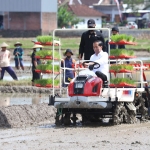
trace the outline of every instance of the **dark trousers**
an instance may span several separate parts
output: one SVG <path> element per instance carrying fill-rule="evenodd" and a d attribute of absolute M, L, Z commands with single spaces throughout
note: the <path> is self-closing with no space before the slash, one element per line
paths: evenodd
<path fill-rule="evenodd" d="M 13 69 L 9 66 L 10 67 L 1 67 L 2 71 L 1 69 L 1 78 L 0 78 L 2 81 L 5 73 L 5 69 L 7 71 L 14 80 L 18 80 L 18 79 Z"/>
<path fill-rule="evenodd" d="M 23 64 L 23 60 L 21 59 L 15 59 L 15 67 L 18 67 L 20 65 L 21 67 L 25 66 Z"/>
<path fill-rule="evenodd" d="M 107 81 L 107 76 L 101 72 L 100 71 L 96 71 L 95 74 L 100 78 L 104 81 L 103 82 Z"/>
<path fill-rule="evenodd" d="M 40 73 L 35 72 L 34 68 L 33 70 L 32 68 L 32 80 L 30 81 L 34 82 L 34 80 L 40 79 Z"/>

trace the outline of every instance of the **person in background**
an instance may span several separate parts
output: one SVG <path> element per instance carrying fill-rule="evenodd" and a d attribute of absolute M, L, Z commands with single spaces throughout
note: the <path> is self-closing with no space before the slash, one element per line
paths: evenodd
<path fill-rule="evenodd" d="M 89 66 L 89 69 L 94 71 L 97 76 L 103 80 L 103 83 L 106 83 L 108 79 L 109 72 L 108 65 L 108 53 L 103 51 L 103 42 L 98 40 L 93 43 L 93 47 L 95 54 L 94 54 L 90 57 L 90 61 L 92 61 L 96 62 L 100 64 L 100 67 L 96 69 L 93 69 L 94 66 L 92 65 Z"/>
<path fill-rule="evenodd" d="M 18 80 L 18 79 L 14 71 L 10 65 L 10 52 L 11 51 L 7 50 L 8 45 L 4 42 L 1 44 L 0 57 L 0 65 L 1 75 L 0 80 L 4 80 L 3 79 L 5 72 L 6 70 L 14 80 Z"/>
<path fill-rule="evenodd" d="M 16 69 L 20 70 L 18 69 L 21 67 L 23 71 L 24 69 L 23 60 L 22 56 L 23 58 L 23 54 L 24 52 L 22 48 L 21 49 L 22 44 L 19 42 L 17 42 L 13 45 L 17 48 L 15 48 L 13 54 L 15 57 L 14 56 L 15 64 Z"/>
<path fill-rule="evenodd" d="M 119 45 L 111 44 L 110 46 L 110 50 L 113 49 L 125 49 L 125 45 Z M 116 35 L 119 34 L 119 30 L 118 27 L 113 27 L 111 31 L 112 35 Z M 106 52 L 108 53 L 108 46 L 109 44 L 107 39 L 106 44 L 106 50 L 107 48 Z M 109 53 L 109 55 L 110 55 L 110 54 Z"/>
<path fill-rule="evenodd" d="M 102 33 L 100 32 L 102 31 L 94 30 L 91 30 L 87 31 L 82 34 L 79 48 L 79 59 L 82 59 L 84 53 L 84 60 L 89 60 L 92 54 L 93 56 L 94 52 L 93 47 L 93 42 L 97 40 L 98 40 L 102 41 L 104 45 L 103 48 L 104 52 L 106 49 L 105 40 Z M 96 26 L 96 24 L 94 20 L 93 19 L 89 19 L 87 23 L 87 27 L 90 28 L 95 28 Z"/>
<path fill-rule="evenodd" d="M 35 70 L 37 66 L 37 65 L 41 64 L 41 63 L 40 59 L 39 59 L 35 57 L 37 51 L 41 50 L 43 46 L 41 45 L 35 45 L 31 48 L 33 48 L 33 52 L 31 56 L 32 70 L 32 81 L 31 79 L 32 83 L 32 86 L 34 86 L 34 81 L 38 79 L 40 79 L 41 75 L 41 74 L 36 72 Z"/>
<path fill-rule="evenodd" d="M 71 57 L 73 54 L 73 52 L 69 49 L 67 49 L 64 54 L 64 56 L 66 56 L 61 62 L 61 67 L 64 68 L 66 67 L 67 68 L 73 68 L 72 65 L 75 64 L 75 60 Z M 66 70 L 68 69 L 64 70 L 63 68 L 63 83 L 62 86 L 65 87 L 69 86 L 67 85 L 69 84 L 65 84 L 64 81 L 69 83 L 74 77 L 75 76 L 75 72 L 72 70 Z"/>
<path fill-rule="evenodd" d="M 125 45 L 119 45 L 111 44 L 110 47 L 110 52 L 111 50 L 112 49 L 125 49 Z M 119 34 L 119 30 L 118 27 L 114 26 L 116 27 L 113 27 L 111 33 L 112 31 L 112 35 L 116 35 Z M 127 77 L 131 79 L 132 79 L 132 77 L 131 73 L 126 73 Z M 107 39 L 106 43 L 107 49 L 107 53 L 110 53 L 108 51 L 108 46 L 109 44 Z M 112 64 L 117 63 L 115 61 L 111 61 L 110 64 Z M 129 61 L 125 62 L 128 64 L 129 64 Z M 111 74 L 110 72 L 110 77 L 112 77 Z M 110 55 L 111 54 L 109 54 L 109 55 Z"/>

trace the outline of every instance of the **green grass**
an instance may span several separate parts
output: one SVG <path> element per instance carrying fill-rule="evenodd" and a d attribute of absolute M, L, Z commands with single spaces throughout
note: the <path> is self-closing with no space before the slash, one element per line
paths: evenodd
<path fill-rule="evenodd" d="M 9 48 L 13 49 L 15 48 L 14 45 L 17 41 L 21 42 L 23 44 L 22 47 L 22 48 L 27 49 L 32 49 L 32 48 L 34 44 L 32 41 L 33 40 L 36 38 L 0 38 L 0 43 L 5 42 L 9 45 Z M 66 49 L 70 48 L 70 49 L 74 50 L 79 48 L 80 41 L 80 37 L 78 38 L 63 38 L 59 39 L 61 40 L 61 48 L 65 50 Z M 47 46 L 43 47 L 46 48 L 46 47 Z"/>
<path fill-rule="evenodd" d="M 9 49 L 14 49 L 14 44 L 18 41 L 22 43 L 22 48 L 26 49 L 30 49 L 31 50 L 34 44 L 32 41 L 33 40 L 36 38 L 0 38 L 0 45 L 2 42 L 6 42 L 9 46 L 8 50 Z M 63 52 L 67 49 L 68 49 L 68 48 L 73 50 L 74 51 L 79 49 L 80 39 L 81 39 L 80 37 L 74 38 L 76 37 L 72 37 L 68 38 L 60 38 L 61 42 L 61 48 Z M 136 39 L 136 42 L 139 44 L 132 46 L 134 45 L 126 45 L 126 48 L 130 49 L 139 50 L 144 50 L 142 49 L 146 50 L 150 49 L 150 36 L 148 37 L 147 35 L 147 37 L 143 35 L 141 37 Z M 42 49 L 46 49 L 47 48 L 46 46 Z"/>
<path fill-rule="evenodd" d="M 53 80 L 51 79 L 38 79 L 40 80 L 35 80 L 35 84 L 41 84 L 39 85 L 46 86 L 48 84 L 49 84 L 53 85 Z M 59 84 L 59 80 L 54 80 L 54 85 L 56 86 L 60 85 Z"/>
<path fill-rule="evenodd" d="M 133 70 L 133 66 L 125 64 L 120 64 L 118 65 L 114 64 L 116 65 L 111 65 L 110 68 L 110 70 L 119 71 L 122 69 L 131 70 L 129 71 Z"/>
<path fill-rule="evenodd" d="M 1 80 L 0 82 L 0 86 L 31 86 L 31 82 L 32 84 L 31 79 L 25 79 L 16 81 L 15 80 L 13 81 L 9 81 Z"/>
<path fill-rule="evenodd" d="M 115 56 L 125 55 L 129 56 L 133 56 L 134 55 L 134 51 L 133 50 L 119 49 L 113 49 L 110 51 L 110 55 Z"/>
<path fill-rule="evenodd" d="M 127 78 L 114 78 L 116 79 L 111 79 L 110 83 L 111 82 L 113 84 L 121 84 L 119 83 L 123 82 L 134 85 L 135 83 L 135 81 L 133 80 L 131 80 Z"/>
<path fill-rule="evenodd" d="M 113 35 L 111 36 L 111 40 L 114 42 L 118 42 L 122 40 L 129 41 L 130 42 L 134 42 L 135 38 L 132 36 L 124 34 L 116 34 L 118 35 Z"/>
<path fill-rule="evenodd" d="M 80 39 L 81 38 L 63 38 L 61 39 L 62 49 L 69 49 L 67 48 L 74 50 L 78 50 L 79 49 Z"/>
<path fill-rule="evenodd" d="M 31 41 L 35 38 L 0 38 L 0 43 L 5 42 L 9 45 L 9 48 L 7 49 L 12 48 L 10 49 L 14 48 L 13 49 L 15 48 L 14 45 L 16 42 L 20 42 L 24 45 L 21 46 L 26 49 L 31 49 L 33 47 L 34 43 Z"/>
<path fill-rule="evenodd" d="M 145 50 L 150 51 L 150 46 L 149 42 L 150 44 L 150 39 L 146 38 L 139 38 L 141 39 L 136 39 L 136 41 L 134 41 L 138 44 L 133 46 L 134 45 L 126 45 L 127 50 L 128 49 L 139 50 Z"/>
<path fill-rule="evenodd" d="M 51 64 L 46 65 L 42 64 L 39 65 L 35 68 L 43 71 L 50 70 L 52 71 L 53 69 L 53 65 Z M 57 72 L 60 70 L 60 67 L 57 65 L 54 66 L 54 71 Z"/>

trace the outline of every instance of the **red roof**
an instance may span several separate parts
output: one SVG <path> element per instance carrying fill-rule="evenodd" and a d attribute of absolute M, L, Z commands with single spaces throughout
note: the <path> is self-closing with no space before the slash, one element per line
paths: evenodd
<path fill-rule="evenodd" d="M 88 6 L 93 6 L 91 5 L 96 4 L 100 1 L 98 0 L 81 0 L 82 4 L 84 4 Z"/>
<path fill-rule="evenodd" d="M 107 15 L 100 12 L 92 8 L 89 8 L 89 7 L 85 5 L 81 5 L 77 4 L 78 5 L 68 5 L 70 11 L 72 11 L 76 16 L 91 17 L 100 17 L 105 16 L 106 18 Z"/>
<path fill-rule="evenodd" d="M 81 1 L 77 0 L 72 0 L 72 4 L 76 4 L 74 5 L 78 4 L 83 4 L 88 6 L 92 6 L 94 4 L 99 4 L 97 3 L 101 0 L 79 0 Z M 104 1 L 100 4 L 110 4 L 110 0 L 102 0 Z M 65 1 L 67 2 L 67 0 L 59 0 L 59 1 L 63 3 Z M 71 1 L 69 0 L 68 0 L 69 3 Z M 80 2 L 81 2 L 82 3 L 80 3 Z"/>

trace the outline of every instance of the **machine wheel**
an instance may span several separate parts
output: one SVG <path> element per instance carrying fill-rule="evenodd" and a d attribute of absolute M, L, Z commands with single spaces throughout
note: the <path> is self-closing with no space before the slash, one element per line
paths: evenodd
<path fill-rule="evenodd" d="M 55 124 L 56 126 L 60 126 L 61 124 L 61 120 L 59 115 L 56 115 L 55 120 Z"/>
<path fill-rule="evenodd" d="M 136 111 L 132 110 L 128 110 L 127 113 L 128 111 L 127 119 L 127 123 L 132 124 L 136 123 L 137 121 L 136 115 Z"/>
<path fill-rule="evenodd" d="M 63 119 L 63 122 L 65 126 L 69 126 L 71 124 L 70 115 L 72 114 L 68 113 L 65 113 L 65 115 Z"/>
<path fill-rule="evenodd" d="M 73 121 L 73 125 L 76 125 L 76 121 L 79 119 L 77 118 L 75 113 L 73 113 L 73 117 L 72 115 L 71 120 Z"/>
<path fill-rule="evenodd" d="M 58 126 L 62 125 L 63 123 L 63 116 L 62 109 L 58 108 L 57 111 L 55 119 L 55 125 Z"/>
<path fill-rule="evenodd" d="M 122 123 L 126 123 L 127 121 L 127 116 L 128 114 L 126 109 L 124 105 L 124 103 L 117 103 L 114 110 L 113 117 L 113 123 L 114 125 L 118 125 Z"/>

